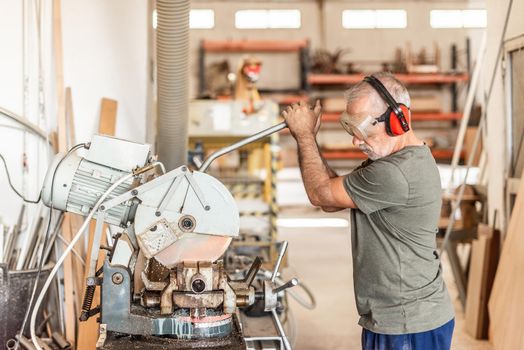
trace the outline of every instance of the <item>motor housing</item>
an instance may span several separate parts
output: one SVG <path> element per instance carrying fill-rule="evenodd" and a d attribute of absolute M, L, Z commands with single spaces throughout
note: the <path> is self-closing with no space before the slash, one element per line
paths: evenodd
<path fill-rule="evenodd" d="M 90 145 L 86 157 L 81 157 L 75 154 L 68 155 L 65 159 L 63 154 L 56 155 L 46 175 L 42 191 L 42 200 L 47 206 L 64 211 L 86 216 L 106 190 L 120 178 L 130 173 L 136 168 L 145 166 L 149 162 L 150 152 L 150 146 L 146 144 L 141 144 L 102 135 L 95 135 Z M 109 210 L 105 221 L 110 224 L 122 226 L 126 225 L 129 219 L 132 203 L 124 203 Z M 116 188 L 108 198 L 112 198 L 128 191 L 137 185 L 132 178 Z"/>

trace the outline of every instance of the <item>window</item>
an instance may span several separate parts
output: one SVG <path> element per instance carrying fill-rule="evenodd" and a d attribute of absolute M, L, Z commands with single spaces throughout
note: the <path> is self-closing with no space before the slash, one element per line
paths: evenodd
<path fill-rule="evenodd" d="M 235 24 L 236 28 L 241 29 L 297 29 L 301 27 L 301 14 L 299 10 L 240 10 L 235 13 Z"/>
<path fill-rule="evenodd" d="M 405 10 L 387 10 L 389 9 L 371 10 L 367 9 L 365 10 L 344 10 L 342 13 L 342 24 L 344 28 L 351 29 L 393 28 L 407 28 L 407 14 Z"/>
<path fill-rule="evenodd" d="M 487 24 L 487 11 L 485 10 L 463 10 L 463 22 L 464 28 L 486 28 Z"/>
<path fill-rule="evenodd" d="M 210 9 L 192 9 L 190 12 L 190 29 L 210 29 L 214 28 L 215 22 L 214 14 L 214 10 Z"/>
<path fill-rule="evenodd" d="M 210 29 L 214 28 L 215 23 L 214 22 L 214 10 L 210 9 L 190 9 L 190 16 L 189 21 L 190 29 Z M 153 12 L 153 28 L 157 29 L 157 23 L 158 17 L 156 9 Z"/>
<path fill-rule="evenodd" d="M 430 23 L 432 28 L 485 28 L 487 23 L 487 10 L 475 9 L 473 10 L 430 10 Z"/>

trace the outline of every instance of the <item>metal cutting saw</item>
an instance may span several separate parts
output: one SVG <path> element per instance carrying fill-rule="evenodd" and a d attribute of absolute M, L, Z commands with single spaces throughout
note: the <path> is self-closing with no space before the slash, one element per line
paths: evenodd
<path fill-rule="evenodd" d="M 215 152 L 194 172 L 184 165 L 165 173 L 162 166 L 151 157 L 150 146 L 95 134 L 84 158 L 73 154 L 66 158 L 57 156 L 46 177 L 43 192 L 43 201 L 54 208 L 83 215 L 95 210 L 96 228 L 92 245 L 85 295 L 80 318 L 85 320 L 99 313 L 99 339 L 96 347 L 103 349 L 143 348 L 149 349 L 246 349 L 248 339 L 244 337 L 238 309 L 257 305 L 274 318 L 276 335 L 267 339 L 277 340 L 281 349 L 292 349 L 277 314 L 277 306 L 286 289 L 299 283 L 295 278 L 284 284 L 275 281 L 287 244 L 283 244 L 272 274 L 260 280 L 261 259 L 256 258 L 240 278 L 235 279 L 227 273 L 221 258 L 233 239 L 239 235 L 239 212 L 235 201 L 227 188 L 217 179 L 205 173 L 211 162 L 220 156 L 287 127 L 282 123 Z M 104 224 L 119 226 L 123 231 L 112 238 L 113 243 L 105 256 L 102 268 L 97 269 L 102 238 L 105 233 Z M 95 290 L 101 287 L 101 305 L 92 306 Z M 104 193 L 108 196 L 99 206 L 94 206 Z"/>

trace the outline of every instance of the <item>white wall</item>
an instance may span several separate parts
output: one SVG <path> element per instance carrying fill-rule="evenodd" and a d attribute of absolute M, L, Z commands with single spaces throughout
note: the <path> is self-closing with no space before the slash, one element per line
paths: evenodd
<path fill-rule="evenodd" d="M 488 11 L 488 35 L 486 63 L 486 69 L 484 69 L 484 79 L 487 89 L 494 67 L 498 68 L 490 102 L 487 111 L 487 140 L 488 162 L 489 166 L 488 171 L 489 176 L 488 193 L 490 212 L 490 220 L 493 216 L 493 211 L 498 210 L 498 217 L 503 219 L 505 215 L 504 200 L 506 168 L 509 155 L 505 149 L 506 140 L 509 136 L 506 114 L 505 96 L 500 62 L 496 62 L 497 53 L 502 33 L 509 0 L 488 0 L 486 7 Z M 507 30 L 504 41 L 524 34 L 524 23 L 523 19 L 524 9 L 524 0 L 514 0 L 512 9 L 509 19 Z M 499 220 L 499 226 L 505 227 L 503 220 Z"/>
<path fill-rule="evenodd" d="M 62 17 L 64 84 L 72 88 L 77 141 L 89 141 L 93 133 L 97 131 L 101 97 L 108 97 L 118 101 L 117 136 L 145 142 L 147 35 L 147 1 L 132 0 L 62 0 Z M 23 76 L 22 72 L 24 57 L 22 50 L 22 1 L 0 0 L 0 105 L 22 115 L 23 111 Z M 27 136 L 28 171 L 24 182 L 21 167 L 23 147 L 23 133 L 0 126 L 0 152 L 6 157 L 12 172 L 14 185 L 19 189 L 26 188 L 26 194 L 33 198 L 37 197 L 48 162 L 44 144 L 34 141 L 34 137 Z M 28 65 L 34 79 L 30 80 L 28 119 L 48 130 L 53 130 L 56 123 L 54 80 L 50 26 L 51 1 L 43 1 L 45 16 L 42 32 L 46 98 L 46 112 L 44 117 L 38 117 L 36 61 L 37 53 L 34 46 L 28 51 Z M 0 216 L 12 225 L 15 221 L 21 202 L 8 188 L 2 168 L 0 172 Z M 12 124 L 0 115 L 0 124 Z"/>

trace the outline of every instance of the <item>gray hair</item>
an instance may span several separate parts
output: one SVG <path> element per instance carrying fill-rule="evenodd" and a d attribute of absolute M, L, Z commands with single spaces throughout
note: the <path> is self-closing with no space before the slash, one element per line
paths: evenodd
<path fill-rule="evenodd" d="M 372 110 L 368 112 L 380 114 L 386 110 L 388 106 L 380 94 L 368 83 L 364 81 L 362 81 L 348 89 L 344 94 L 347 105 L 350 104 L 359 99 L 365 97 L 369 98 Z M 392 74 L 388 72 L 381 72 L 372 74 L 375 78 L 379 79 L 396 101 L 410 107 L 410 99 L 409 94 L 405 86 Z"/>

